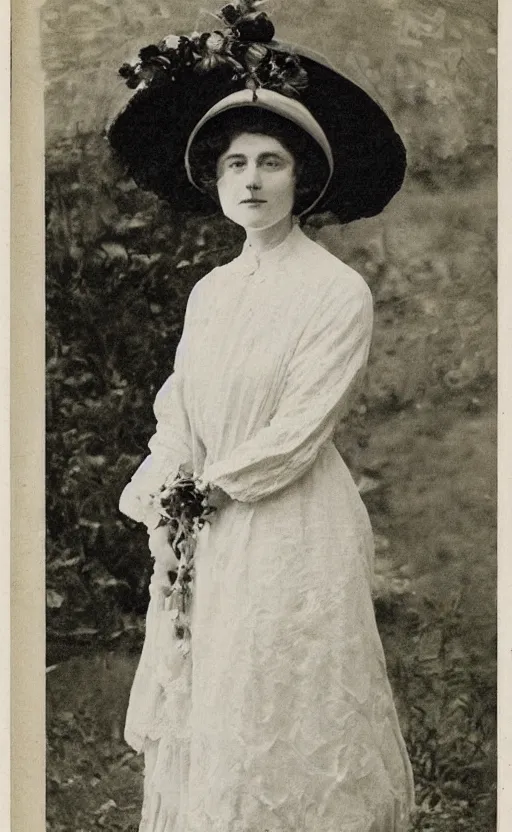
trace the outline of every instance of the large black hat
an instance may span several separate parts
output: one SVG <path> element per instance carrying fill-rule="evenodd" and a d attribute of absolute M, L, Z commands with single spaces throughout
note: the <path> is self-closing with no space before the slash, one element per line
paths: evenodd
<path fill-rule="evenodd" d="M 331 212 L 343 223 L 378 214 L 402 186 L 407 159 L 404 146 L 385 112 L 368 94 L 333 68 L 320 55 L 274 39 L 274 27 L 264 12 L 258 12 L 258 0 L 240 0 L 239 5 L 226 5 L 218 14 L 218 30 L 188 37 L 169 36 L 159 44 L 142 48 L 136 64 L 124 64 L 119 71 L 135 93 L 107 130 L 108 139 L 127 171 L 141 187 L 152 191 L 182 211 L 208 215 L 219 210 L 219 206 L 196 186 L 185 164 L 189 138 L 205 115 L 223 99 L 240 90 L 253 90 L 253 105 L 258 106 L 258 90 L 269 90 L 297 101 L 306 108 L 323 131 L 332 152 L 330 179 L 321 199 L 302 214 Z"/>

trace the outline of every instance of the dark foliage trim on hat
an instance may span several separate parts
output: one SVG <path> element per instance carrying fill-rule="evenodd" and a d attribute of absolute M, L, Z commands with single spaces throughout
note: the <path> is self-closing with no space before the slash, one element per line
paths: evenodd
<path fill-rule="evenodd" d="M 234 80 L 244 81 L 246 87 L 255 91 L 262 86 L 290 97 L 298 97 L 308 84 L 308 76 L 301 64 L 298 56 L 273 49 L 271 44 L 275 33 L 274 26 L 265 12 L 258 9 L 266 0 L 241 0 L 236 4 L 225 5 L 216 15 L 220 27 L 211 32 L 193 33 L 189 36 L 170 35 L 157 45 L 150 45 L 141 49 L 136 63 L 124 63 L 118 71 L 130 89 L 183 80 L 187 73 L 204 73 L 223 65 L 231 68 Z"/>

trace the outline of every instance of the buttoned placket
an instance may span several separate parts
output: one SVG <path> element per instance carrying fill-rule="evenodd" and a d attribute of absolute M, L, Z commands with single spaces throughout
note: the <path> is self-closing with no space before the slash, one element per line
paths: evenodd
<path fill-rule="evenodd" d="M 293 253 L 293 248 L 294 244 L 299 242 L 298 238 L 301 232 L 298 218 L 293 218 L 293 224 L 289 233 L 283 241 L 272 249 L 261 252 L 259 255 L 247 241 L 242 251 L 238 258 L 233 261 L 233 266 L 239 276 L 249 277 L 255 275 L 259 272 L 262 280 L 273 268 L 278 268 L 280 264 L 285 258 Z"/>

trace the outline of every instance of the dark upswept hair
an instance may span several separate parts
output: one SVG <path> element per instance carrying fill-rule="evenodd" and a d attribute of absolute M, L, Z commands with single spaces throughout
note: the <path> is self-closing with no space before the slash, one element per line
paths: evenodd
<path fill-rule="evenodd" d="M 297 181 L 295 195 L 294 212 L 299 215 L 312 204 L 322 191 L 329 176 L 329 165 L 324 153 L 314 139 L 307 134 L 304 130 L 287 119 L 273 112 L 258 108 L 245 107 L 226 111 L 213 118 L 202 127 L 191 146 L 189 153 L 190 168 L 195 181 L 203 189 L 218 203 L 217 186 L 217 161 L 229 148 L 233 140 L 242 133 L 261 134 L 277 139 L 294 158 Z"/>

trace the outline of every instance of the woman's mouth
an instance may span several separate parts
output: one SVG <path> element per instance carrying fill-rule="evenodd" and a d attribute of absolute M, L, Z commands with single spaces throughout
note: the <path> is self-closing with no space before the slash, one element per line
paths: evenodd
<path fill-rule="evenodd" d="M 256 199 L 245 199 L 247 200 L 242 200 L 240 204 L 244 204 L 255 205 L 262 204 L 266 203 L 266 200 Z"/>

